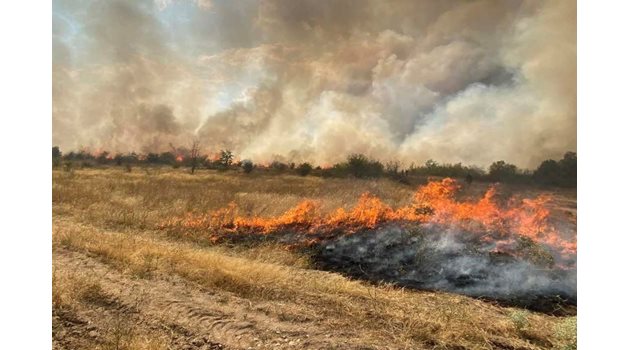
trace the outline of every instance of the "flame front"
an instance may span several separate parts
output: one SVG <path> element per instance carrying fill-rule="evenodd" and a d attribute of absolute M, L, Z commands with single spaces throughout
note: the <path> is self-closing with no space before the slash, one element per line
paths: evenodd
<path fill-rule="evenodd" d="M 168 220 L 161 225 L 162 228 L 180 228 L 213 232 L 219 235 L 226 233 L 265 234 L 288 231 L 298 234 L 328 236 L 336 234 L 351 234 L 363 229 L 371 229 L 390 222 L 407 223 L 434 224 L 475 235 L 482 240 L 496 243 L 497 247 L 509 247 L 520 238 L 526 238 L 549 247 L 563 255 L 575 255 L 577 246 L 575 240 L 565 240 L 550 222 L 550 211 L 547 207 L 552 196 L 544 194 L 532 199 L 520 199 L 512 198 L 503 205 L 499 204 L 496 187 L 491 185 L 482 198 L 476 201 L 459 201 L 455 198 L 460 188 L 455 180 L 447 178 L 440 181 L 431 182 L 424 186 L 419 187 L 409 205 L 394 209 L 375 196 L 369 193 L 362 194 L 354 207 L 350 211 L 339 208 L 328 214 L 322 212 L 320 202 L 308 198 L 278 217 L 240 216 L 236 204 L 232 203 L 225 208 L 206 214 L 190 214 Z"/>

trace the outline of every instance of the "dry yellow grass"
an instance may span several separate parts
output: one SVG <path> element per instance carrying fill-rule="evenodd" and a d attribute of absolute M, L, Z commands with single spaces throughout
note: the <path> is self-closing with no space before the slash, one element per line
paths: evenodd
<path fill-rule="evenodd" d="M 64 339 L 63 329 L 65 321 L 74 319 L 74 314 L 83 312 L 87 309 L 96 307 L 101 308 L 112 306 L 111 297 L 104 291 L 98 276 L 91 275 L 70 270 L 66 267 L 56 263 L 53 268 L 53 339 L 58 338 Z M 114 310 L 113 315 L 108 315 L 104 312 L 99 316 L 104 316 L 106 327 L 102 327 L 105 332 L 99 335 L 88 334 L 95 331 L 86 328 L 82 343 L 70 345 L 86 348 L 108 350 L 167 350 L 164 335 L 152 333 L 139 332 L 120 310 Z M 62 345 L 54 340 L 53 345 L 62 349 Z"/>
<path fill-rule="evenodd" d="M 192 242 L 173 240 L 155 229 L 163 219 L 190 211 L 205 211 L 220 208 L 232 201 L 254 214 L 277 215 L 305 198 L 317 198 L 330 208 L 352 205 L 360 193 L 369 190 L 391 205 L 405 204 L 410 198 L 414 189 L 386 180 L 367 181 L 289 176 L 249 176 L 241 174 L 201 172 L 192 176 L 181 171 L 163 169 L 127 174 L 118 169 L 89 169 L 68 173 L 53 171 L 53 241 L 55 250 L 70 250 L 93 256 L 131 278 L 160 279 L 166 276 L 178 276 L 207 290 L 225 292 L 257 305 L 266 305 L 282 321 L 303 319 L 317 322 L 304 324 L 305 332 L 314 326 L 340 334 L 352 333 L 353 337 L 378 348 L 413 349 L 489 349 L 493 348 L 524 349 L 553 348 L 570 349 L 575 343 L 575 318 L 562 318 L 502 307 L 459 295 L 405 290 L 385 285 L 377 286 L 348 279 L 337 274 L 308 269 L 308 258 L 270 244 L 256 247 L 207 246 Z M 54 278 L 54 306 L 59 309 L 77 303 L 89 303 L 90 298 L 100 295 L 97 279 L 80 280 L 59 275 Z"/>
<path fill-rule="evenodd" d="M 390 205 L 397 205 L 410 201 L 414 189 L 384 179 L 355 181 L 286 175 L 273 176 L 258 174 L 252 176 L 230 172 L 200 172 L 192 176 L 184 170 L 157 168 L 147 173 L 143 171 L 126 173 L 116 167 L 103 170 L 95 169 L 77 170 L 73 174 L 59 171 L 53 171 L 53 210 L 55 214 L 71 215 L 94 224 L 132 228 L 152 228 L 167 217 L 181 215 L 187 212 L 205 212 L 225 207 L 232 201 L 247 214 L 276 216 L 299 203 L 304 198 L 320 199 L 325 208 L 330 210 L 341 206 L 347 208 L 352 207 L 362 192 L 369 191 L 377 195 Z"/>

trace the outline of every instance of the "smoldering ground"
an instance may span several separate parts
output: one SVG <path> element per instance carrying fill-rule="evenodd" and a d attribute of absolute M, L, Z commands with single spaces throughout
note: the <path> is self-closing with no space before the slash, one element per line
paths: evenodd
<path fill-rule="evenodd" d="M 532 245 L 528 242 L 514 242 L 511 253 L 498 251 L 496 241 L 481 240 L 478 234 L 458 231 L 434 225 L 408 226 L 390 224 L 377 229 L 368 230 L 323 241 L 316 251 L 315 259 L 321 268 L 342 272 L 351 276 L 376 282 L 388 282 L 400 286 L 417 289 L 445 291 L 493 300 L 538 311 L 557 313 L 573 312 L 573 307 L 577 302 L 575 256 L 563 257 L 551 248 Z"/>
<path fill-rule="evenodd" d="M 210 152 L 225 147 L 244 157 L 264 162 L 278 156 L 321 164 L 335 162 L 352 153 L 363 153 L 376 158 L 420 163 L 430 158 L 443 162 L 461 162 L 485 166 L 500 158 L 527 168 L 576 148 L 576 7 L 572 1 L 360 1 L 271 0 L 253 1 L 92 1 L 54 0 L 53 7 L 53 142 L 63 149 L 76 149 L 82 146 L 119 151 L 167 151 L 170 143 L 184 147 L 197 137 Z"/>

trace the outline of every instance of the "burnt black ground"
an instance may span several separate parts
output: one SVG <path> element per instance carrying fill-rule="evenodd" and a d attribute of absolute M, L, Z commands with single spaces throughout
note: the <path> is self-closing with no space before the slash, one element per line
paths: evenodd
<path fill-rule="evenodd" d="M 412 227 L 393 224 L 372 230 L 367 230 L 322 241 L 314 251 L 313 258 L 318 268 L 338 272 L 351 277 L 376 282 L 386 282 L 408 288 L 446 291 L 494 301 L 503 305 L 521 307 L 540 312 L 563 315 L 574 314 L 577 303 L 576 269 L 561 269 L 539 261 L 504 253 L 497 253 L 493 244 L 478 240 L 478 236 L 455 231 L 448 228 L 424 225 Z"/>

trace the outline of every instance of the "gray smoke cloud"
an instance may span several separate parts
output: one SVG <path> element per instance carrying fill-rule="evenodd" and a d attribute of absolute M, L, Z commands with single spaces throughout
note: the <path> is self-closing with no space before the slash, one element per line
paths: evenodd
<path fill-rule="evenodd" d="M 55 0 L 53 4 L 53 142 L 68 150 L 83 146 L 118 151 L 167 151 L 169 143 L 185 146 L 197 137 L 208 152 L 227 147 L 242 157 L 264 162 L 278 155 L 294 160 L 327 164 L 342 160 L 348 153 L 363 153 L 376 158 L 420 163 L 430 158 L 444 162 L 460 162 L 485 166 L 501 158 L 524 167 L 533 167 L 546 158 L 560 158 L 565 151 L 576 149 L 576 3 L 571 1 L 357 1 L 285 0 L 238 1 L 87 1 Z"/>

